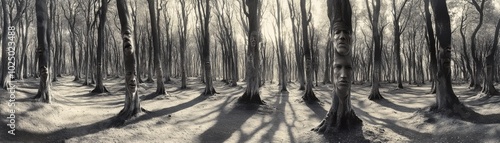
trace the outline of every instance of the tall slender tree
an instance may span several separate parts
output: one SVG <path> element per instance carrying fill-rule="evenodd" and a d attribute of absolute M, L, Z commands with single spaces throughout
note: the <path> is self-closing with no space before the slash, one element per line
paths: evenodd
<path fill-rule="evenodd" d="M 373 15 L 371 14 L 370 5 L 368 4 L 368 0 L 365 0 L 366 5 L 368 10 L 369 18 L 371 21 L 372 32 L 373 52 L 373 69 L 371 75 L 372 73 L 372 85 L 370 94 L 368 98 L 368 99 L 372 100 L 376 100 L 383 99 L 383 98 L 379 91 L 380 83 L 381 68 L 382 60 L 381 62 L 382 47 L 381 36 L 379 30 L 379 18 L 381 6 L 382 4 L 380 0 L 374 0 L 372 1 L 373 11 Z"/>
<path fill-rule="evenodd" d="M 106 21 L 106 15 L 108 8 L 108 1 L 106 0 L 101 0 L 101 6 L 99 14 L 98 38 L 97 52 L 96 70 L 96 85 L 95 89 L 90 92 L 97 93 L 109 92 L 106 88 L 103 83 L 103 73 L 102 66 L 103 59 L 102 57 L 104 52 L 105 44 L 104 38 Z"/>
<path fill-rule="evenodd" d="M 154 57 L 154 65 L 156 73 L 156 78 L 157 88 L 155 94 L 158 95 L 165 95 L 166 93 L 163 80 L 163 71 L 161 61 L 160 53 L 162 53 L 160 49 L 160 42 L 159 35 L 158 30 L 159 32 L 157 16 L 156 11 L 157 13 L 156 6 L 156 0 L 148 0 L 151 25 L 152 34 Z"/>
<path fill-rule="evenodd" d="M 51 101 L 50 78 L 50 72 L 48 67 L 49 63 L 49 56 L 50 48 L 47 43 L 48 39 L 47 34 L 48 30 L 47 27 L 48 21 L 47 16 L 48 18 L 48 12 L 46 0 L 37 0 L 35 4 L 36 11 L 37 25 L 37 33 L 38 45 L 36 51 L 38 55 L 38 62 L 40 79 L 40 83 L 37 94 L 34 98 L 35 100 L 50 103 Z"/>
<path fill-rule="evenodd" d="M 302 37 L 304 51 L 304 55 L 306 63 L 306 80 L 307 78 L 306 84 L 306 88 L 304 94 L 301 98 L 305 101 L 310 102 L 318 101 L 318 99 L 315 95 L 312 89 L 313 87 L 313 67 L 312 50 L 311 45 L 309 39 L 308 26 L 312 17 L 310 10 L 308 13 L 306 10 L 306 0 L 300 0 L 300 7 L 302 23 L 302 31 L 303 39 Z M 311 9 L 309 6 L 309 10 Z"/>
<path fill-rule="evenodd" d="M 142 110 L 139 97 L 137 93 L 137 87 L 136 62 L 135 58 L 136 58 L 134 53 L 136 48 L 133 42 L 134 37 L 133 36 L 133 31 L 132 27 L 129 23 L 130 21 L 129 8 L 126 0 L 117 0 L 117 8 L 121 26 L 121 33 L 123 41 L 123 49 L 124 57 L 123 61 L 125 66 L 125 85 L 126 89 L 125 96 L 125 102 L 124 107 L 115 118 L 114 126 L 119 126 L 124 124 L 128 120 L 142 112 Z"/>
<path fill-rule="evenodd" d="M 396 7 L 396 0 L 392 0 L 393 15 L 394 37 L 394 56 L 396 63 L 397 73 L 397 78 L 398 88 L 401 89 L 403 88 L 401 77 L 402 68 L 400 56 L 401 38 L 400 40 L 401 35 L 404 31 L 405 30 L 409 20 L 406 20 L 403 24 L 401 29 L 400 22 L 401 16 L 405 7 L 409 0 L 404 0 L 401 5 L 399 9 L 399 11 Z M 410 8 L 412 7 L 411 5 Z"/>
<path fill-rule="evenodd" d="M 475 53 L 477 52 L 476 47 L 477 46 L 476 41 L 476 37 L 483 23 L 484 19 L 484 8 L 485 2 L 488 0 L 481 0 L 481 2 L 482 3 L 478 4 L 477 0 L 472 0 L 468 2 L 471 3 L 479 13 L 479 22 L 476 26 L 470 38 L 471 38 L 471 44 L 470 46 L 472 58 L 474 62 L 475 71 L 473 80 L 474 79 L 475 80 L 474 82 L 473 89 L 475 90 L 479 90 L 481 89 L 480 74 L 483 66 L 481 61 L 480 60 L 481 55 L 479 53 Z"/>
<path fill-rule="evenodd" d="M 210 35 L 209 31 L 210 17 L 210 2 L 209 0 L 205 0 L 205 1 L 204 5 L 202 1 L 198 1 L 198 13 L 200 17 L 201 30 L 201 34 L 203 38 L 202 45 L 203 49 L 202 56 L 202 61 L 204 65 L 205 83 L 206 86 L 204 91 L 201 95 L 212 95 L 216 93 L 216 92 L 213 86 L 212 77 L 212 73 L 210 55 Z"/>

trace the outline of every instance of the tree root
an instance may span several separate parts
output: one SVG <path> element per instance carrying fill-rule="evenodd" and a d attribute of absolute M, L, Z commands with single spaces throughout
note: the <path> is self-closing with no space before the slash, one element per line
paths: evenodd
<path fill-rule="evenodd" d="M 318 126 L 310 130 L 321 134 L 329 135 L 327 134 L 337 133 L 340 131 L 353 129 L 362 125 L 362 120 L 360 120 L 352 110 L 344 114 L 340 114 L 337 110 L 338 108 L 335 109 L 335 111 L 329 111 L 327 115 Z"/>
<path fill-rule="evenodd" d="M 210 87 L 212 88 L 205 88 L 204 92 L 200 95 L 207 96 L 211 96 L 215 94 L 220 94 L 213 88 L 215 87 Z"/>
<path fill-rule="evenodd" d="M 457 104 L 453 104 L 451 108 L 446 108 L 438 109 L 437 106 L 438 108 L 437 104 L 432 105 L 429 110 L 430 113 L 439 114 L 441 114 L 448 117 L 457 117 L 464 120 L 473 120 L 478 117 L 479 117 L 479 114 L 474 111 L 461 103 Z"/>
<path fill-rule="evenodd" d="M 238 99 L 238 103 L 247 104 L 252 104 L 265 105 L 265 103 L 262 99 L 261 101 L 260 94 L 258 92 L 253 94 L 248 93 L 248 91 L 246 92 Z"/>
<path fill-rule="evenodd" d="M 370 93 L 369 97 L 367 98 L 370 100 L 379 100 L 384 99 L 380 93 L 381 92 L 378 91 Z"/>
<path fill-rule="evenodd" d="M 105 86 L 99 87 L 101 86 L 96 86 L 96 88 L 90 92 L 93 93 L 109 93 L 109 92 Z"/>
<path fill-rule="evenodd" d="M 307 103 L 311 103 L 319 101 L 319 100 L 315 95 L 315 94 L 312 89 L 308 90 L 306 89 L 305 93 L 304 94 L 301 98 Z"/>
<path fill-rule="evenodd" d="M 143 114 L 147 113 L 151 113 L 150 111 L 146 110 L 145 109 L 141 107 L 140 109 L 134 108 L 125 108 L 120 111 L 118 115 L 113 118 L 111 122 L 110 127 L 119 127 L 124 126 L 127 122 L 128 121 L 132 120 L 137 117 Z"/>

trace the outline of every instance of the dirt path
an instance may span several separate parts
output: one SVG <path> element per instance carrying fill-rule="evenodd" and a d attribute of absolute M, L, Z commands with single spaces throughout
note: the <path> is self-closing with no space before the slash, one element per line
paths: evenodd
<path fill-rule="evenodd" d="M 300 101 L 301 91 L 296 90 L 298 85 L 291 84 L 289 88 L 290 92 L 286 94 L 279 93 L 276 84 L 268 84 L 261 88 L 261 96 L 267 104 L 262 106 L 252 107 L 236 104 L 236 100 L 244 92 L 244 83 L 237 83 L 243 87 L 228 87 L 219 81 L 215 82 L 215 88 L 221 94 L 211 97 L 205 97 L 199 96 L 205 86 L 196 79 L 190 77 L 188 85 L 190 89 L 186 90 L 178 90 L 178 81 L 166 85 L 169 95 L 165 96 L 160 99 L 145 99 L 141 103 L 144 108 L 153 112 L 141 116 L 133 120 L 124 127 L 116 128 L 108 128 L 109 120 L 122 109 L 124 97 L 124 90 L 123 79 L 115 78 L 105 80 L 105 86 L 112 92 L 97 95 L 88 93 L 94 88 L 90 86 L 81 86 L 81 83 L 73 82 L 71 77 L 66 77 L 53 84 L 54 100 L 52 104 L 35 103 L 29 100 L 37 91 L 37 80 L 31 79 L 17 82 L 16 97 L 16 137 L 8 134 L 7 120 L 2 120 L 0 142 L 52 142 L 56 141 L 75 142 L 258 142 L 326 142 L 323 137 L 308 130 L 319 124 L 326 113 L 331 103 L 331 84 L 315 88 L 315 92 L 321 102 L 317 104 L 306 104 Z M 356 142 L 360 141 L 379 142 L 500 142 L 500 96 L 494 96 L 486 100 L 478 100 L 474 98 L 475 92 L 471 92 L 463 85 L 454 85 L 455 91 L 463 103 L 484 116 L 487 121 L 479 123 L 438 116 L 428 117 L 416 111 L 429 106 L 434 102 L 434 95 L 426 94 L 430 89 L 429 85 L 419 87 L 407 84 L 405 89 L 395 90 L 393 84 L 382 84 L 381 92 L 386 100 L 373 102 L 367 99 L 370 87 L 365 85 L 355 85 L 352 90 L 352 105 L 357 114 L 363 121 L 362 131 L 358 131 L 349 135 L 342 135 L 336 142 Z M 8 98 L 6 90 L 0 90 L 0 114 L 2 118 L 9 116 Z M 144 96 L 155 91 L 155 83 L 141 83 L 139 93 Z"/>

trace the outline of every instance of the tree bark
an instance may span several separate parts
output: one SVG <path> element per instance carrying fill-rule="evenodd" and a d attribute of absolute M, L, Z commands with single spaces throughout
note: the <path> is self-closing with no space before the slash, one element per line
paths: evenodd
<path fill-rule="evenodd" d="M 166 95 L 167 93 L 164 86 L 163 77 L 163 71 L 161 61 L 160 53 L 162 53 L 160 49 L 160 43 L 158 31 L 159 31 L 156 10 L 156 0 L 148 0 L 150 17 L 151 21 L 151 27 L 153 40 L 154 60 L 154 65 L 156 73 L 156 78 L 157 88 L 155 94 L 156 95 Z"/>
<path fill-rule="evenodd" d="M 498 39 L 500 28 L 500 20 L 499 18 L 496 28 L 494 37 L 494 42 L 492 47 L 489 51 L 488 55 L 486 56 L 485 65 L 486 65 L 485 70 L 485 76 L 482 90 L 480 94 L 478 95 L 483 96 L 499 95 L 500 93 L 495 88 L 493 84 L 495 67 L 494 65 L 495 63 L 495 55 L 498 48 Z"/>
<path fill-rule="evenodd" d="M 300 0 L 300 7 L 302 23 L 302 31 L 303 39 L 302 37 L 304 51 L 304 55 L 306 63 L 306 80 L 307 78 L 306 84 L 306 88 L 303 96 L 302 97 L 303 100 L 307 102 L 312 102 L 319 101 L 319 100 L 315 95 L 312 89 L 313 87 L 313 66 L 311 47 L 308 34 L 308 27 L 310 20 L 311 16 L 307 17 L 306 6 L 306 1 L 304 0 Z M 310 16 L 310 11 L 309 14 Z"/>
<path fill-rule="evenodd" d="M 481 89 L 481 84 L 480 86 L 481 81 L 480 80 L 480 76 L 482 68 L 482 63 L 480 59 L 480 55 L 477 53 L 476 52 L 476 36 L 482 25 L 483 24 L 484 14 L 483 15 L 485 1 L 488 1 L 486 0 L 482 0 L 480 5 L 478 4 L 476 0 L 472 0 L 471 4 L 475 7 L 479 14 L 479 22 L 477 26 L 475 28 L 471 36 L 471 44 L 470 49 L 471 47 L 471 52 L 472 58 L 475 64 L 474 80 L 475 80 L 474 83 L 473 90 L 477 90 L 476 91 Z"/>
<path fill-rule="evenodd" d="M 332 94 L 332 104 L 326 116 L 317 127 L 313 128 L 313 131 L 327 135 L 331 135 L 336 132 L 352 129 L 360 126 L 362 122 L 357 116 L 352 108 L 350 100 L 352 79 L 353 78 L 352 61 L 352 54 L 351 49 L 352 41 L 351 37 L 352 33 L 352 27 L 351 16 L 352 12 L 350 4 L 348 0 L 327 0 L 328 10 L 328 14 L 334 34 L 334 46 L 335 44 L 334 61 L 334 90 Z"/>
<path fill-rule="evenodd" d="M 124 107 L 115 118 L 115 122 L 113 122 L 113 126 L 120 126 L 124 124 L 128 120 L 142 112 L 142 109 L 140 104 L 140 100 L 137 93 L 136 66 L 135 54 L 134 53 L 136 48 L 133 43 L 134 38 L 132 34 L 133 30 L 129 24 L 130 18 L 129 14 L 126 0 L 117 0 L 117 4 L 118 14 L 120 20 L 121 28 L 121 33 L 123 41 L 123 46 L 124 60 L 123 60 L 125 67 L 125 86 L 126 88 L 125 103 Z"/>
<path fill-rule="evenodd" d="M 43 101 L 41 102 L 51 103 L 51 99 L 50 80 L 48 64 L 49 60 L 49 56 L 50 48 L 47 43 L 49 37 L 46 37 L 48 31 L 47 27 L 48 21 L 47 22 L 48 13 L 47 4 L 45 0 L 37 0 L 35 4 L 37 21 L 37 28 L 38 46 L 36 50 L 39 60 L 39 67 L 40 83 L 37 94 L 34 98 L 37 101 Z"/>
<path fill-rule="evenodd" d="M 246 74 L 247 86 L 244 93 L 238 100 L 239 103 L 254 104 L 264 104 L 264 101 L 261 100 L 259 90 L 260 86 L 259 85 L 260 65 L 259 48 L 261 39 L 260 26 L 260 10 L 261 0 L 245 0 L 244 12 L 248 19 L 249 28 L 248 33 L 247 57 L 246 60 Z"/>
<path fill-rule="evenodd" d="M 451 37 L 450 18 L 448 14 L 448 11 L 445 0 L 432 0 L 431 3 L 434 13 L 434 17 L 436 32 L 436 36 L 438 39 L 439 44 L 437 63 L 437 75 L 436 104 L 431 107 L 431 111 L 442 111 L 447 114 L 453 114 L 458 115 L 463 118 L 467 118 L 471 115 L 466 113 L 470 110 L 461 103 L 455 94 L 452 87 L 451 78 L 451 70 L 450 66 L 451 60 Z M 425 0 L 426 4 L 429 0 Z"/>
<path fill-rule="evenodd" d="M 102 66 L 103 58 L 102 58 L 104 51 L 105 45 L 104 36 L 105 38 L 105 33 L 106 15 L 108 7 L 108 3 L 107 0 L 101 0 L 101 6 L 99 16 L 98 38 L 97 56 L 96 69 L 96 85 L 95 89 L 90 92 L 95 93 L 100 93 L 109 92 L 103 84 L 103 79 Z"/>
<path fill-rule="evenodd" d="M 437 85 L 437 64 L 436 53 L 436 49 L 435 44 L 436 46 L 434 35 L 434 31 L 432 27 L 432 22 L 431 15 L 429 9 L 429 0 L 424 0 L 425 9 L 426 25 L 426 29 L 427 33 L 426 37 L 427 45 L 429 50 L 430 56 L 430 71 L 431 75 L 432 85 L 430 93 L 432 94 L 436 93 Z"/>
<path fill-rule="evenodd" d="M 379 91 L 380 82 L 381 64 L 381 55 L 382 51 L 381 46 L 381 42 L 379 30 L 379 16 L 380 12 L 381 2 L 380 0 L 375 0 L 374 6 L 373 9 L 373 18 L 371 18 L 372 22 L 372 33 L 374 46 L 373 49 L 373 60 L 372 81 L 372 85 L 370 94 L 368 98 L 370 100 L 378 100 L 383 99 L 383 98 Z M 365 0 L 367 7 L 369 7 L 367 0 Z"/>

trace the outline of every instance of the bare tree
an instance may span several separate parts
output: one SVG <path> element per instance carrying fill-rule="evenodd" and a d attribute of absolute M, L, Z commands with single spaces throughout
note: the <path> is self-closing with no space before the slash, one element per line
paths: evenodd
<path fill-rule="evenodd" d="M 103 60 L 102 58 L 104 51 L 105 45 L 104 36 L 105 38 L 104 31 L 105 33 L 106 15 L 108 7 L 108 1 L 106 0 L 101 0 L 101 7 L 99 10 L 99 17 L 98 36 L 97 56 L 96 69 L 96 77 L 96 85 L 95 89 L 90 92 L 94 93 L 98 93 L 109 92 L 103 84 L 102 64 Z"/>
<path fill-rule="evenodd" d="M 37 28 L 38 46 L 36 50 L 38 55 L 39 67 L 40 83 L 37 94 L 34 98 L 35 100 L 50 103 L 51 101 L 50 78 L 49 69 L 48 67 L 50 47 L 47 44 L 48 39 L 47 34 L 48 30 L 47 27 L 48 19 L 47 21 L 48 13 L 47 4 L 45 0 L 37 0 L 35 4 L 36 6 Z"/>
<path fill-rule="evenodd" d="M 178 35 L 179 33 L 179 37 L 180 47 L 179 45 L 180 53 L 179 51 L 180 57 L 181 79 L 181 89 L 185 89 L 187 88 L 186 81 L 187 77 L 186 76 L 186 68 L 185 61 L 186 47 L 187 33 L 188 17 L 189 13 L 187 12 L 186 5 L 186 1 L 184 0 L 179 0 L 179 2 L 181 5 L 181 10 L 179 11 L 178 12 L 179 26 L 179 30 Z"/>
<path fill-rule="evenodd" d="M 287 92 L 287 88 L 286 75 L 288 71 L 287 70 L 286 57 L 283 43 L 282 34 L 282 17 L 281 5 L 279 0 L 276 0 L 276 14 L 274 15 L 276 22 L 277 27 L 276 32 L 276 38 L 275 36 L 276 43 L 276 47 L 278 47 L 279 51 L 279 81 L 280 85 L 279 90 L 282 92 Z"/>
<path fill-rule="evenodd" d="M 394 33 L 394 57 L 396 62 L 397 72 L 397 76 L 398 88 L 401 89 L 403 88 L 401 77 L 402 68 L 400 56 L 400 51 L 401 43 L 400 45 L 401 40 L 400 37 L 406 28 L 406 27 L 410 20 L 406 20 L 403 24 L 401 29 L 400 22 L 401 16 L 405 7 L 409 0 L 404 0 L 401 5 L 399 9 L 399 11 L 396 7 L 396 0 L 392 0 L 393 15 L 394 21 L 393 19 Z M 410 15 L 405 18 L 410 19 Z M 412 8 L 411 4 L 409 7 Z M 409 10 L 410 14 L 411 10 Z"/>
<path fill-rule="evenodd" d="M 123 41 L 123 49 L 124 57 L 123 61 L 125 66 L 125 84 L 126 90 L 125 95 L 125 102 L 124 107 L 115 118 L 114 126 L 119 126 L 124 124 L 128 120 L 142 112 L 142 109 L 140 104 L 140 100 L 137 93 L 137 86 L 138 84 L 136 78 L 136 63 L 135 56 L 134 52 L 136 48 L 132 40 L 134 39 L 130 23 L 130 17 L 128 8 L 126 0 L 117 0 L 117 8 L 121 26 L 121 33 Z"/>
<path fill-rule="evenodd" d="M 163 77 L 163 71 L 161 61 L 160 53 L 162 53 L 160 49 L 160 43 L 158 31 L 159 31 L 158 24 L 157 16 L 156 11 L 157 13 L 156 4 L 156 0 L 148 0 L 150 17 L 151 21 L 152 38 L 153 42 L 154 60 L 154 65 L 156 73 L 156 78 L 157 88 L 155 94 L 158 95 L 165 95 L 167 94 L 164 86 Z"/>
<path fill-rule="evenodd" d="M 300 85 L 299 90 L 305 90 L 305 84 L 304 65 L 304 61 L 303 48 L 300 43 L 300 36 L 298 28 L 300 24 L 299 20 L 297 20 L 301 17 L 297 17 L 295 7 L 293 0 L 288 0 L 289 9 L 290 15 L 290 19 L 292 23 L 293 40 L 296 60 L 297 67 L 297 71 Z"/>
<path fill-rule="evenodd" d="M 202 52 L 202 64 L 204 64 L 205 85 L 206 85 L 205 89 L 202 95 L 212 95 L 216 93 L 216 92 L 213 86 L 212 79 L 212 70 L 210 61 L 210 35 L 209 31 L 210 17 L 210 1 L 206 0 L 204 5 L 201 1 L 197 1 L 198 11 L 199 21 L 201 25 L 201 36 L 203 39 L 201 42 L 201 47 L 203 47 Z"/>
<path fill-rule="evenodd" d="M 327 135 L 331 135 L 333 132 L 337 132 L 341 130 L 352 129 L 361 124 L 362 122 L 357 116 L 352 108 L 350 100 L 352 79 L 353 75 L 352 64 L 352 40 L 352 24 L 351 20 L 352 10 L 349 0 L 327 0 L 328 10 L 328 14 L 332 31 L 330 31 L 334 37 L 334 68 L 334 89 L 332 95 L 332 104 L 326 116 L 317 127 L 311 130 Z"/>
<path fill-rule="evenodd" d="M 308 38 L 308 26 L 310 22 L 311 18 L 311 14 L 310 10 L 311 8 L 309 7 L 309 12 L 306 11 L 306 1 L 304 0 L 300 0 L 300 7 L 302 23 L 302 31 L 303 39 L 302 37 L 304 51 L 304 55 L 306 63 L 306 79 L 307 77 L 305 93 L 302 97 L 303 101 L 311 102 L 318 101 L 318 99 L 315 95 L 312 89 L 313 87 L 313 63 L 311 46 L 310 42 Z M 311 4 L 308 5 L 310 6 Z"/>
<path fill-rule="evenodd" d="M 479 14 L 479 22 L 475 28 L 471 36 L 471 46 L 470 46 L 472 58 L 474 62 L 475 67 L 474 80 L 474 87 L 473 85 L 474 90 L 480 90 L 481 88 L 480 75 L 482 68 L 482 63 L 480 60 L 480 54 L 479 56 L 476 50 L 476 36 L 481 27 L 483 23 L 484 15 L 484 5 L 487 0 L 481 0 L 481 2 L 482 3 L 478 4 L 477 0 L 470 0 L 472 1 L 467 1 L 472 4 L 478 12 Z"/>
<path fill-rule="evenodd" d="M 260 86 L 259 85 L 260 65 L 259 48 L 261 39 L 260 26 L 260 14 L 261 0 L 243 0 L 246 6 L 242 6 L 244 13 L 248 19 L 248 39 L 246 63 L 246 76 L 247 86 L 243 95 L 239 99 L 239 103 L 247 103 L 264 104 L 264 101 L 261 100 L 259 90 Z"/>
<path fill-rule="evenodd" d="M 437 40 L 439 44 L 439 47 L 437 55 L 437 69 L 436 104 L 431 107 L 431 111 L 444 111 L 443 113 L 455 114 L 461 116 L 462 118 L 466 118 L 471 115 L 466 113 L 470 110 L 461 103 L 455 94 L 452 87 L 451 78 L 451 70 L 450 66 L 451 60 L 451 38 L 450 17 L 448 14 L 448 9 L 446 4 L 446 0 L 432 0 L 431 3 L 434 13 L 434 17 L 436 33 Z M 428 0 L 425 0 L 426 6 L 427 6 Z"/>
<path fill-rule="evenodd" d="M 500 94 L 495 88 L 493 84 L 495 68 L 494 63 L 495 65 L 495 55 L 498 48 L 498 44 L 499 38 L 498 40 L 500 29 L 500 19 L 499 19 L 497 24 L 495 32 L 493 45 L 488 54 L 486 57 L 485 64 L 486 65 L 485 70 L 485 74 L 483 86 L 480 96 L 487 96 L 496 95 Z"/>
<path fill-rule="evenodd" d="M 371 100 L 376 100 L 383 99 L 383 98 L 379 91 L 380 82 L 381 68 L 381 59 L 382 47 L 381 36 L 379 32 L 379 21 L 380 9 L 382 4 L 380 0 L 372 0 L 372 4 L 371 5 L 373 8 L 373 15 L 371 14 L 370 5 L 368 4 L 368 0 L 365 0 L 365 1 L 368 11 L 369 18 L 371 22 L 372 31 L 373 43 L 374 44 L 373 51 L 373 60 L 372 81 L 372 85 L 370 94 L 368 98 Z"/>

